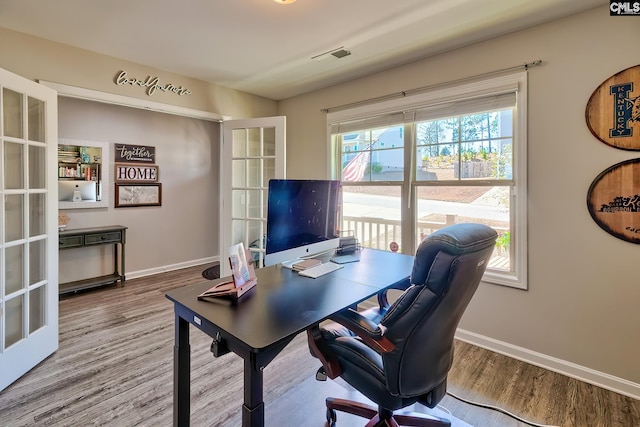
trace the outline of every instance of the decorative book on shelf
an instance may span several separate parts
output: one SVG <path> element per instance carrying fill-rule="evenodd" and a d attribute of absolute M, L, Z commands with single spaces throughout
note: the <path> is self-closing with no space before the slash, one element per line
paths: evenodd
<path fill-rule="evenodd" d="M 251 258 L 250 251 L 244 249 L 243 242 L 229 248 L 229 260 L 232 271 L 232 281 L 223 282 L 215 285 L 199 295 L 198 300 L 205 300 L 211 298 L 218 298 L 222 297 L 237 300 L 248 291 L 257 285 L 257 280 L 253 265 L 246 260 Z"/>

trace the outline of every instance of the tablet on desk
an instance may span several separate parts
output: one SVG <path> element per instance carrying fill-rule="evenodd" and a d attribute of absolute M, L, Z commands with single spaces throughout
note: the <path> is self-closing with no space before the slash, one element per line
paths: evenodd
<path fill-rule="evenodd" d="M 353 255 L 339 255 L 341 256 L 336 256 L 332 257 L 330 261 L 331 261 L 338 264 L 342 264 L 354 262 L 358 262 L 359 260 L 360 259 Z"/>

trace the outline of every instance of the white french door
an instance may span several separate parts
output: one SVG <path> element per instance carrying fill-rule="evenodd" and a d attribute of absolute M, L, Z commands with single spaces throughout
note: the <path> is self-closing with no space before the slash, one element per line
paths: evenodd
<path fill-rule="evenodd" d="M 58 346 L 58 280 L 57 181 L 55 164 L 57 149 L 57 92 L 0 68 L 0 299 L 0 392 L 56 350 Z"/>
<path fill-rule="evenodd" d="M 267 195 L 269 179 L 285 177 L 285 144 L 286 118 L 282 116 L 241 120 L 232 120 L 223 122 L 223 139 L 221 157 L 221 164 L 220 245 L 221 277 L 231 275 L 228 260 L 228 247 L 242 242 L 246 248 L 251 250 L 255 260 L 261 265 L 264 258 L 264 237 L 266 229 Z"/>

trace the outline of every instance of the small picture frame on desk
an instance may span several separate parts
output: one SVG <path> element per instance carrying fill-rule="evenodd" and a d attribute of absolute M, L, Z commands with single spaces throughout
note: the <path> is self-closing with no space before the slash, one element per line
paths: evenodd
<path fill-rule="evenodd" d="M 229 298 L 236 301 L 258 284 L 253 265 L 246 260 L 250 258 L 250 251 L 244 249 L 243 243 L 240 243 L 229 248 L 229 260 L 232 271 L 232 281 L 223 282 L 217 284 L 198 295 L 198 300 L 206 300 L 210 298 L 218 298 L 222 297 Z"/>

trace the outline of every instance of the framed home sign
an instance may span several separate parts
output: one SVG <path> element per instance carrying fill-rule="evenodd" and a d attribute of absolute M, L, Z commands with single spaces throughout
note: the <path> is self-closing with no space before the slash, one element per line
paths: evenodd
<path fill-rule="evenodd" d="M 130 207 L 153 206 L 162 206 L 161 189 L 161 183 L 115 183 L 115 208 Z"/>
<path fill-rule="evenodd" d="M 159 174 L 159 167 L 156 165 L 120 164 L 116 163 L 114 172 L 115 182 L 120 183 L 132 183 L 136 182 L 149 183 L 153 183 L 158 182 Z"/>

